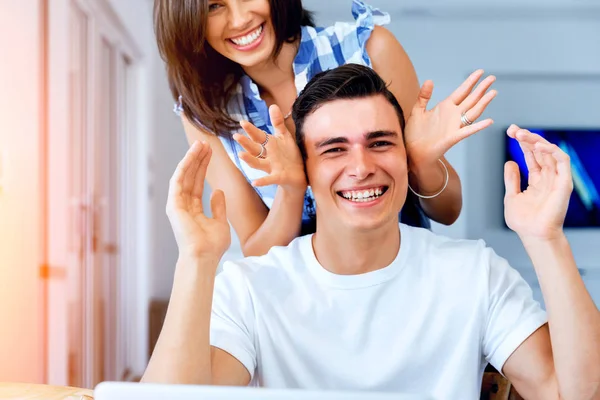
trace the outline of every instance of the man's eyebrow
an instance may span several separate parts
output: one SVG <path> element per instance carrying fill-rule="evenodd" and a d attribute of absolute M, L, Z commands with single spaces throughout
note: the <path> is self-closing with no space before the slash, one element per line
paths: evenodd
<path fill-rule="evenodd" d="M 344 137 L 331 137 L 318 142 L 315 144 L 315 148 L 317 149 L 328 146 L 333 144 L 337 144 L 348 143 L 348 139 Z"/>
<path fill-rule="evenodd" d="M 395 138 L 399 136 L 397 132 L 393 131 L 381 130 L 377 130 L 379 131 L 368 132 L 370 133 L 365 134 L 365 138 L 367 141 L 370 140 L 386 137 L 391 137 Z"/>
<path fill-rule="evenodd" d="M 365 140 L 369 141 L 370 140 L 386 137 L 391 137 L 395 138 L 399 136 L 397 132 L 384 130 L 375 131 L 369 132 L 364 135 Z M 341 136 L 339 137 L 333 137 L 325 139 L 320 141 L 315 144 L 315 148 L 317 149 L 331 145 L 336 144 L 345 144 L 350 143 L 346 137 Z"/>

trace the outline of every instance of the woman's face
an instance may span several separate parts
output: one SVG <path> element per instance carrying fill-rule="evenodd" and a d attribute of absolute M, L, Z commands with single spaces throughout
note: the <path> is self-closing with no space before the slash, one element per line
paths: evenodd
<path fill-rule="evenodd" d="M 208 0 L 209 9 L 206 36 L 207 41 L 212 48 L 225 57 L 239 64 L 243 67 L 251 67 L 259 64 L 269 59 L 275 46 L 275 33 L 271 21 L 269 0 Z"/>

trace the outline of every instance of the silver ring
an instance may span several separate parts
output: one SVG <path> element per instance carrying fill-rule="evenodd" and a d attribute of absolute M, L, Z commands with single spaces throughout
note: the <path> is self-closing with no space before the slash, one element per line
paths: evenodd
<path fill-rule="evenodd" d="M 255 157 L 259 159 L 265 159 L 266 157 L 266 149 L 264 145 L 262 143 L 261 145 L 261 149 L 260 153 L 256 156 Z"/>
<path fill-rule="evenodd" d="M 465 113 L 462 113 L 461 118 L 461 122 L 463 125 L 464 126 L 468 126 L 473 124 L 473 121 L 470 121 L 466 115 L 466 111 Z"/>
<path fill-rule="evenodd" d="M 269 134 L 265 133 L 266 136 L 264 142 L 261 143 L 261 144 L 263 147 L 266 146 L 269 141 Z"/>

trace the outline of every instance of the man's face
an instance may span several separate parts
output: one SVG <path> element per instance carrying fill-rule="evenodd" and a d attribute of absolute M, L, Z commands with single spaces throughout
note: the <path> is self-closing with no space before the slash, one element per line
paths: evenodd
<path fill-rule="evenodd" d="M 404 204 L 407 188 L 407 170 L 406 155 L 399 120 L 394 108 L 383 95 L 347 100 L 336 100 L 325 104 L 306 118 L 303 129 L 307 154 L 306 167 L 309 182 L 317 204 L 318 216 L 317 221 L 323 221 L 324 217 L 336 225 L 340 224 L 352 229 L 365 230 L 374 229 L 392 221 L 397 225 L 398 213 Z"/>

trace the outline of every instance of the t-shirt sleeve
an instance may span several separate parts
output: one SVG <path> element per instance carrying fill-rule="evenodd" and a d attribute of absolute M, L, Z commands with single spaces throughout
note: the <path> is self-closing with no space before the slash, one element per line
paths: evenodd
<path fill-rule="evenodd" d="M 254 310 L 243 270 L 244 265 L 238 265 L 239 262 L 226 262 L 223 266 L 223 271 L 217 277 L 215 281 L 210 330 L 210 345 L 221 349 L 230 354 L 243 364 L 253 378 L 257 363 L 256 358 L 254 319 Z"/>
<path fill-rule="evenodd" d="M 547 315 L 538 302 L 534 300 L 531 288 L 516 270 L 510 267 L 507 261 L 499 256 L 490 248 L 485 248 L 486 262 L 489 268 L 489 293 L 489 299 L 487 321 L 485 328 L 483 342 L 483 351 L 487 361 L 500 371 L 506 361 L 523 342 L 540 327 L 547 322 Z"/>
<path fill-rule="evenodd" d="M 338 41 L 346 63 L 360 63 L 360 61 L 369 67 L 373 66 L 366 50 L 366 44 L 372 33 L 376 25 L 384 25 L 390 23 L 390 17 L 388 13 L 383 12 L 378 9 L 366 4 L 361 0 L 353 0 L 352 5 L 352 12 L 355 22 L 354 24 L 342 23 L 335 24 L 335 29 Z M 335 51 L 335 42 L 333 45 Z"/>

